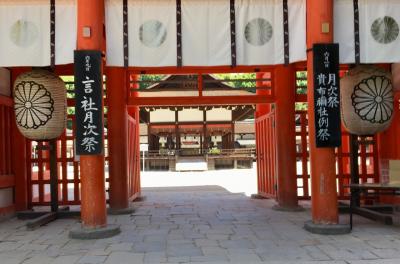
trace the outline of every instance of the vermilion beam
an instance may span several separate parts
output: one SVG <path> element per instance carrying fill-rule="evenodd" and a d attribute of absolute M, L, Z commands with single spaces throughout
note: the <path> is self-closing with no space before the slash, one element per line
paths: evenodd
<path fill-rule="evenodd" d="M 138 106 L 187 106 L 194 105 L 198 106 L 207 105 L 240 105 L 263 104 L 274 103 L 274 97 L 267 95 L 245 95 L 243 96 L 205 96 L 197 97 L 199 96 L 176 97 L 133 97 L 129 98 L 128 103 L 129 107 Z"/>

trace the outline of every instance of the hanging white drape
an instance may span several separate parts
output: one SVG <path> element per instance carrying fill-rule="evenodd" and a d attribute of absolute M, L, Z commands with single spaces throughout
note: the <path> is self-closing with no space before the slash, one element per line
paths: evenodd
<path fill-rule="evenodd" d="M 128 7 L 129 66 L 176 66 L 176 0 L 129 0 Z M 122 0 L 108 0 L 106 3 L 106 23 L 107 45 L 107 64 L 110 66 L 123 66 L 123 27 Z"/>
<path fill-rule="evenodd" d="M 50 65 L 50 1 L 46 0 L 2 0 L 0 3 L 0 66 L 12 67 L 13 66 L 46 66 Z M 55 44 L 56 58 L 56 64 L 65 64 L 73 62 L 73 51 L 76 46 L 76 1 L 62 0 L 56 0 L 56 40 Z"/>
<path fill-rule="evenodd" d="M 400 62 L 400 54 L 399 50 L 400 44 L 400 37 L 399 33 L 400 21 L 400 1 L 396 0 L 359 0 L 360 18 L 360 38 L 361 62 L 373 63 L 377 63 Z"/>
<path fill-rule="evenodd" d="M 334 0 L 334 42 L 339 44 L 339 57 L 340 63 L 355 63 L 354 26 L 354 21 L 353 0 Z"/>
<path fill-rule="evenodd" d="M 182 60 L 183 66 L 210 66 L 231 65 L 230 0 L 181 0 L 182 18 Z M 177 66 L 176 7 L 176 0 L 128 0 L 129 54 L 129 66 Z M 284 63 L 283 10 L 282 0 L 235 0 L 236 43 L 237 65 L 270 65 Z M 123 27 L 122 0 L 106 0 L 107 64 L 111 66 L 123 66 Z M 289 12 L 289 22 L 290 62 L 306 60 L 306 47 L 305 0 L 288 0 Z M 144 38 L 139 34 L 145 34 Z"/>
<path fill-rule="evenodd" d="M 239 65 L 247 65 L 278 64 L 284 62 L 283 21 L 283 6 L 281 0 L 235 0 L 236 8 L 236 25 L 237 47 L 237 61 Z"/>
<path fill-rule="evenodd" d="M 182 0 L 182 54 L 184 66 L 206 66 L 231 65 L 230 14 L 230 1 L 224 0 Z"/>
<path fill-rule="evenodd" d="M 56 5 L 55 8 L 56 12 L 55 29 L 56 27 L 55 42 L 55 65 L 69 64 L 74 62 L 74 50 L 76 49 L 77 39 L 77 0 L 55 0 Z"/>
<path fill-rule="evenodd" d="M 399 33 L 400 21 L 400 1 L 396 0 L 359 0 L 359 25 L 360 47 L 360 63 L 391 63 L 400 61 L 400 54 L 399 50 L 400 44 L 400 37 Z M 355 63 L 354 20 L 354 15 L 353 0 L 335 0 L 334 25 L 334 40 L 340 44 L 340 63 Z"/>
<path fill-rule="evenodd" d="M 26 0 L 22 1 L 8 0 L 0 1 L 0 66 L 45 66 L 50 64 L 50 5 L 48 0 Z"/>
<path fill-rule="evenodd" d="M 289 54 L 289 58 L 290 63 L 301 61 L 305 61 L 307 58 L 306 49 L 307 51 L 306 40 L 306 0 L 288 0 L 289 20 L 289 46 L 290 50 Z"/>

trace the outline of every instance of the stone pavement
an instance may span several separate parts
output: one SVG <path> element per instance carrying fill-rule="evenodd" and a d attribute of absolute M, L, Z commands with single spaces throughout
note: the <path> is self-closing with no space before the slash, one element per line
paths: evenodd
<path fill-rule="evenodd" d="M 303 229 L 304 222 L 310 219 L 310 210 L 293 213 L 272 211 L 273 200 L 253 200 L 242 194 L 231 193 L 218 186 L 204 186 L 201 187 L 144 188 L 145 200 L 134 204 L 137 209 L 134 214 L 122 216 L 109 216 L 109 222 L 121 225 L 122 233 L 112 238 L 86 241 L 68 239 L 68 233 L 71 228 L 76 228 L 80 224 L 75 220 L 58 220 L 35 231 L 27 231 L 24 226 L 24 222 L 14 218 L 0 224 L 0 264 L 27 263 L 45 264 L 50 263 L 64 264 L 78 263 L 82 264 L 89 263 L 123 264 L 138 263 L 190 263 L 195 262 L 218 263 L 319 263 L 381 264 L 400 263 L 400 226 L 385 226 L 355 216 L 355 227 L 351 235 L 325 236 L 311 234 Z M 346 222 L 348 217 L 343 217 L 341 221 Z"/>

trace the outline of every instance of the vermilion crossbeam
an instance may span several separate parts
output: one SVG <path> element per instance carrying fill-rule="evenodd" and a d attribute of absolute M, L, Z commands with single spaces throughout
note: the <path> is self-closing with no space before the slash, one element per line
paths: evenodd
<path fill-rule="evenodd" d="M 242 95 L 240 96 L 201 96 L 173 97 L 132 97 L 128 99 L 128 107 L 131 106 L 187 106 L 194 105 L 198 106 L 207 105 L 242 105 L 261 104 L 274 103 L 274 97 L 267 95 Z"/>

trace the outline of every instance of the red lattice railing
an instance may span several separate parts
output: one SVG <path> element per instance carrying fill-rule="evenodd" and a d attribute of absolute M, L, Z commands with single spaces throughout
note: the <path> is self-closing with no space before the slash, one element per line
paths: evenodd
<path fill-rule="evenodd" d="M 255 123 L 256 129 L 256 142 L 257 162 L 257 166 L 258 174 L 257 172 L 258 182 L 258 194 L 269 197 L 276 197 L 276 185 L 277 181 L 276 168 L 276 145 L 275 138 L 276 140 L 275 131 L 275 113 L 273 109 L 271 112 L 256 119 Z"/>
<path fill-rule="evenodd" d="M 296 111 L 296 117 L 297 121 L 296 128 L 297 169 L 298 187 L 298 197 L 301 199 L 309 199 L 311 195 L 310 186 L 309 150 L 309 146 L 307 118 L 307 111 Z M 367 144 L 360 144 L 359 149 L 359 173 L 361 182 L 379 182 L 378 150 L 377 147 L 377 136 L 369 138 L 364 142 L 370 142 Z M 343 186 L 350 184 L 350 136 L 344 129 L 342 132 L 342 146 L 336 149 L 336 159 L 337 189 L 339 199 L 346 199 L 349 195 L 349 190 Z"/>

